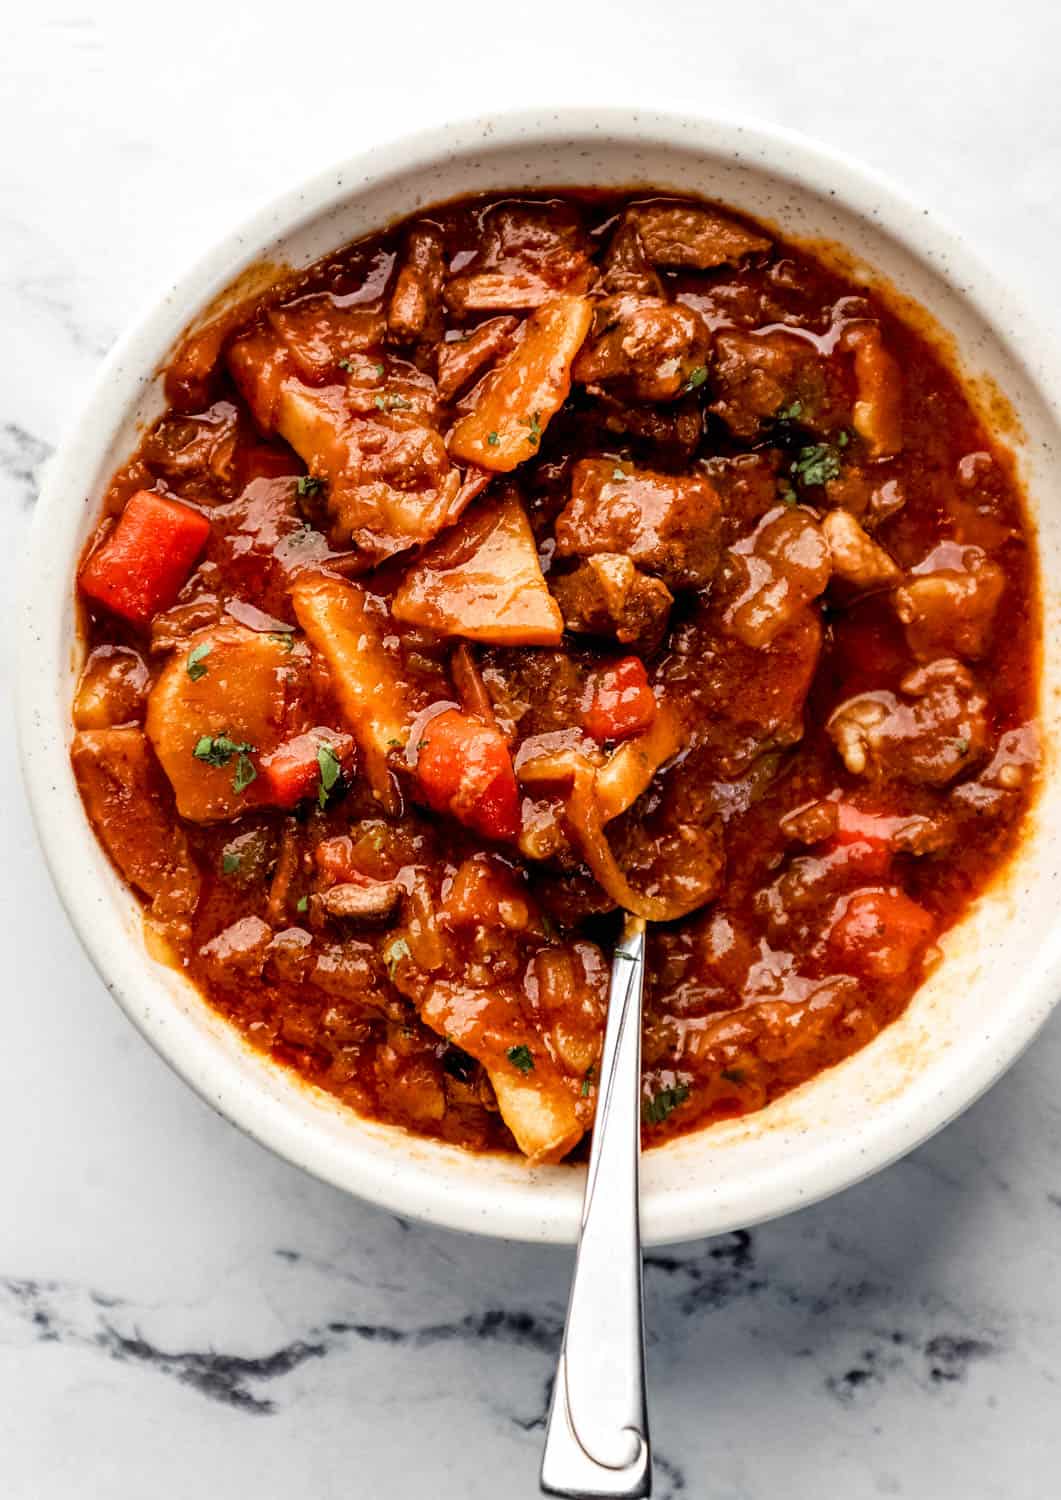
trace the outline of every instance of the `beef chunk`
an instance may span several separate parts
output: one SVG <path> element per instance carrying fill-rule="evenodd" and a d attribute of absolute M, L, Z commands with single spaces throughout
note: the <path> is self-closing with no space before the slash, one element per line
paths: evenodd
<path fill-rule="evenodd" d="M 751 535 L 738 542 L 726 552 L 720 598 L 724 628 L 753 649 L 767 645 L 790 626 L 805 606 L 823 592 L 829 581 L 831 570 L 830 548 L 817 521 L 808 509 L 779 506 L 765 516 Z"/>
<path fill-rule="evenodd" d="M 397 343 L 412 343 L 426 335 L 437 321 L 441 305 L 441 295 L 444 273 L 443 239 L 441 233 L 433 224 L 412 226 L 405 236 L 400 266 L 389 301 L 387 319 L 389 336 Z"/>
<path fill-rule="evenodd" d="M 557 291 L 584 291 L 595 274 L 587 253 L 587 243 L 577 215 L 570 205 L 508 202 L 492 206 L 483 217 L 480 247 L 469 266 L 448 280 L 445 291 L 445 302 L 458 314 L 484 310 L 507 311 L 535 308 Z"/>
<path fill-rule="evenodd" d="M 711 386 L 715 396 L 711 408 L 739 439 L 756 439 L 762 427 L 798 403 L 800 422 L 810 425 L 822 410 L 826 396 L 825 362 L 808 341 L 787 332 L 753 333 L 727 331 L 716 334 L 710 368 Z"/>
<path fill-rule="evenodd" d="M 571 500 L 556 522 L 557 554 L 563 556 L 621 553 L 646 570 L 659 576 L 672 589 L 702 587 L 711 581 L 718 563 L 721 507 L 717 493 L 703 475 L 671 476 L 607 459 L 588 459 L 577 463 L 573 474 Z"/>
<path fill-rule="evenodd" d="M 699 314 L 690 308 L 655 297 L 625 294 L 605 299 L 597 305 L 593 328 L 573 367 L 574 380 L 591 386 L 600 383 L 614 386 L 617 392 L 637 401 L 671 401 L 703 379 L 709 344 L 709 331 Z"/>
<path fill-rule="evenodd" d="M 768 252 L 771 242 L 722 212 L 712 208 L 660 201 L 637 206 L 629 211 L 629 216 L 636 224 L 648 259 L 657 265 L 704 270 L 724 265 L 737 265 L 750 255 Z"/>
<path fill-rule="evenodd" d="M 919 660 L 930 661 L 942 654 L 976 659 L 984 655 L 990 644 L 994 617 L 1005 586 L 1005 574 L 979 547 L 942 542 L 915 571 L 915 576 L 895 591 L 895 609 L 904 626 L 911 650 Z"/>
<path fill-rule="evenodd" d="M 575 567 L 571 573 L 551 578 L 552 591 L 563 614 L 566 628 L 574 632 L 614 637 L 619 643 L 637 645 L 642 651 L 649 652 L 658 645 L 665 631 L 673 597 L 664 583 L 641 572 L 628 556 L 604 553 L 592 556 Z"/>
<path fill-rule="evenodd" d="M 900 684 L 901 697 L 884 690 L 862 693 L 844 701 L 832 714 L 826 727 L 850 774 L 901 779 L 917 784 L 941 786 L 983 758 L 988 746 L 987 702 L 969 671 L 956 660 L 943 658 L 907 674 Z"/>

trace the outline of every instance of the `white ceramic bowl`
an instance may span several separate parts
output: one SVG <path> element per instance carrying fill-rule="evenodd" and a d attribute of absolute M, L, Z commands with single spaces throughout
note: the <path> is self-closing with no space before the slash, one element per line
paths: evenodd
<path fill-rule="evenodd" d="M 946 959 L 900 1020 L 860 1053 L 758 1113 L 652 1151 L 643 1165 L 643 1227 L 653 1243 L 696 1237 L 767 1219 L 835 1192 L 899 1157 L 960 1112 L 1003 1072 L 1039 1028 L 1061 991 L 1061 925 L 1057 920 L 1061 843 L 1058 586 L 1061 575 L 1061 432 L 1053 402 L 1061 392 L 1061 377 L 1034 321 L 929 217 L 859 167 L 778 130 L 654 113 L 568 111 L 481 118 L 368 151 L 288 194 L 221 241 L 155 303 L 108 356 L 82 415 L 49 469 L 36 516 L 21 616 L 20 727 L 25 775 L 43 846 L 66 910 L 107 986 L 148 1040 L 205 1099 L 259 1141 L 325 1180 L 402 1214 L 469 1231 L 524 1240 L 574 1241 L 583 1182 L 581 1170 L 527 1167 L 516 1159 L 479 1158 L 359 1118 L 251 1051 L 178 974 L 154 962 L 145 951 L 139 907 L 115 876 L 87 824 L 69 767 L 70 708 L 80 655 L 75 629 L 73 573 L 109 476 L 136 444 L 140 426 L 162 410 L 158 370 L 181 331 L 240 275 L 264 260 L 300 266 L 423 205 L 469 192 L 515 188 L 648 184 L 700 192 L 777 223 L 788 236 L 835 240 L 928 310 L 951 335 L 962 367 L 989 399 L 993 383 L 1009 397 L 1023 431 L 1014 441 L 1039 530 L 1046 613 L 1042 688 L 1046 746 L 1044 786 L 1017 859 L 945 941 Z"/>

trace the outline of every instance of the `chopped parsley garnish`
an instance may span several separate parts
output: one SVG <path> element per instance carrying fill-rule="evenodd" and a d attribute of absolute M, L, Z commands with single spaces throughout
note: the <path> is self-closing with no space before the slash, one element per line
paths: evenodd
<path fill-rule="evenodd" d="M 225 851 L 222 856 L 222 871 L 224 875 L 229 876 L 239 871 L 241 864 L 241 859 L 239 854 L 235 852 Z"/>
<path fill-rule="evenodd" d="M 586 1071 L 584 1077 L 581 1087 L 581 1097 L 585 1098 L 589 1096 L 594 1078 L 596 1069 L 592 1064 Z"/>
<path fill-rule="evenodd" d="M 617 466 L 612 470 L 612 481 L 626 481 L 629 476 L 625 470 Z"/>
<path fill-rule="evenodd" d="M 962 736 L 956 738 L 954 741 L 955 748 L 959 756 L 965 757 L 969 752 L 970 748 L 970 742 L 968 738 Z"/>
<path fill-rule="evenodd" d="M 683 394 L 691 392 L 704 384 L 707 378 L 707 371 L 706 366 L 700 365 L 693 369 L 682 387 Z"/>
<path fill-rule="evenodd" d="M 506 1057 L 521 1073 L 527 1073 L 534 1069 L 534 1061 L 530 1049 L 525 1045 L 519 1045 L 507 1049 Z"/>
<path fill-rule="evenodd" d="M 290 653 L 294 646 L 293 631 L 287 632 L 277 631 L 269 632 L 269 638 L 277 644 L 282 646 L 286 652 Z"/>
<path fill-rule="evenodd" d="M 192 681 L 197 681 L 207 674 L 208 669 L 204 663 L 204 659 L 209 655 L 212 648 L 210 643 L 203 643 L 191 650 L 187 659 L 186 669 L 189 677 Z"/>
<path fill-rule="evenodd" d="M 301 914 L 307 913 L 308 908 L 308 895 L 302 895 L 296 904 L 296 911 Z"/>
<path fill-rule="evenodd" d="M 399 938 L 390 944 L 385 951 L 384 957 L 390 979 L 394 982 L 396 970 L 401 959 L 411 957 L 411 951 L 407 942 L 404 938 Z"/>
<path fill-rule="evenodd" d="M 797 399 L 784 406 L 779 407 L 775 414 L 774 420 L 779 423 L 797 422 L 803 414 L 803 402 Z"/>
<path fill-rule="evenodd" d="M 792 508 L 798 504 L 798 497 L 796 492 L 792 485 L 785 478 L 778 481 L 778 495 L 781 503 Z"/>
<path fill-rule="evenodd" d="M 663 1123 L 676 1108 L 686 1101 L 689 1095 L 689 1088 L 682 1083 L 671 1088 L 662 1089 L 658 1093 L 643 1100 L 642 1113 L 646 1123 L 656 1125 Z"/>
<path fill-rule="evenodd" d="M 317 759 L 320 775 L 320 783 L 318 791 L 318 806 L 323 809 L 326 805 L 330 794 L 339 779 L 341 771 L 341 763 L 332 746 L 322 743 L 317 749 Z"/>
<path fill-rule="evenodd" d="M 311 496 L 319 492 L 323 486 L 323 481 L 313 475 L 303 475 L 296 480 L 296 489 L 299 496 Z"/>
<path fill-rule="evenodd" d="M 557 933 L 556 925 L 547 913 L 543 913 L 541 918 L 543 934 L 547 940 L 551 941 L 556 937 Z"/>
<path fill-rule="evenodd" d="M 846 429 L 841 429 L 836 438 L 837 445 L 841 448 L 845 448 L 848 444 L 850 440 L 850 435 Z"/>
<path fill-rule="evenodd" d="M 403 744 L 402 740 L 398 738 L 389 738 L 387 742 L 388 747 L 402 748 Z"/>
<path fill-rule="evenodd" d="M 790 471 L 800 484 L 807 486 L 821 486 L 838 477 L 841 471 L 841 460 L 839 452 L 832 444 L 820 443 L 803 447 L 790 467 Z"/>
<path fill-rule="evenodd" d="M 540 425 L 540 411 L 536 411 L 530 419 L 525 422 L 529 430 L 528 434 L 527 441 L 532 447 L 538 447 L 542 434 L 542 429 Z"/>
<path fill-rule="evenodd" d="M 257 771 L 249 757 L 256 747 L 248 742 L 236 742 L 224 733 L 216 736 L 201 736 L 192 750 L 193 757 L 213 767 L 225 767 L 235 756 L 236 760 L 232 784 L 235 791 L 241 794 L 257 777 Z"/>
<path fill-rule="evenodd" d="M 374 401 L 377 408 L 385 412 L 396 410 L 408 410 L 412 408 L 412 402 L 401 396 L 390 392 L 375 396 Z"/>
<path fill-rule="evenodd" d="M 491 431 L 487 436 L 487 442 L 488 446 L 494 447 L 498 446 L 500 441 L 498 433 L 495 431 Z"/>
<path fill-rule="evenodd" d="M 353 371 L 354 365 L 350 359 L 344 357 L 338 361 L 338 367 L 348 373 Z"/>
<path fill-rule="evenodd" d="M 382 378 L 384 374 L 384 366 L 381 362 L 374 365 L 374 373 L 377 378 Z"/>

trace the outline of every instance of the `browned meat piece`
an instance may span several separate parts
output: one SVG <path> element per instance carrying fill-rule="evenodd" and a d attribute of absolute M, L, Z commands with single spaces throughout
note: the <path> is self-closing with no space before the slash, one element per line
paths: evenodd
<path fill-rule="evenodd" d="M 703 432 L 703 414 L 699 403 L 693 394 L 665 407 L 625 403 L 600 388 L 592 387 L 591 392 L 595 398 L 594 414 L 603 430 L 625 436 L 653 446 L 662 460 L 675 466 L 686 466 L 692 459 Z"/>
<path fill-rule="evenodd" d="M 725 865 L 723 826 L 707 783 L 695 761 L 691 764 L 680 763 L 654 783 L 650 792 L 611 826 L 610 842 L 623 872 L 638 891 L 692 908 L 714 898 L 721 889 Z"/>
<path fill-rule="evenodd" d="M 834 576 L 860 591 L 894 585 L 902 576 L 900 569 L 886 551 L 871 539 L 856 519 L 846 510 L 837 509 L 827 513 L 822 522 L 822 528 L 831 556 Z"/>
<path fill-rule="evenodd" d="M 397 343 L 411 343 L 425 336 L 436 323 L 441 304 L 441 295 L 445 269 L 443 237 L 437 227 L 428 223 L 412 227 L 405 236 L 401 262 L 386 312 L 389 336 Z"/>
<path fill-rule="evenodd" d="M 690 704 L 690 730 L 698 736 L 718 773 L 729 779 L 741 775 L 760 754 L 792 745 L 802 739 L 804 706 L 821 650 L 822 632 L 818 614 L 808 606 L 799 612 L 791 625 L 764 648 L 752 648 L 722 631 L 717 605 L 698 614 L 672 637 L 673 655 L 663 664 L 662 677 L 671 702 Z"/>
<path fill-rule="evenodd" d="M 657 265 L 704 270 L 723 265 L 737 265 L 750 255 L 764 253 L 770 249 L 771 242 L 726 214 L 712 208 L 658 201 L 637 206 L 629 211 L 629 217 L 637 224 L 648 259 Z"/>
<path fill-rule="evenodd" d="M 535 308 L 557 291 L 582 291 L 588 287 L 595 273 L 587 253 L 586 240 L 576 213 L 568 205 L 508 202 L 493 207 L 483 216 L 481 246 L 469 265 L 446 282 L 445 302 L 459 315 L 486 310 L 509 311 Z"/>
<path fill-rule="evenodd" d="M 854 517 L 866 532 L 874 531 L 904 507 L 906 498 L 903 482 L 900 477 L 881 478 L 871 470 L 846 462 L 841 474 L 827 482 L 824 488 L 827 504 L 844 510 Z"/>
<path fill-rule="evenodd" d="M 593 328 L 573 367 L 573 379 L 584 384 L 613 384 L 619 393 L 637 401 L 670 401 L 704 381 L 710 337 L 707 326 L 693 309 L 655 297 L 626 294 L 605 299 L 596 306 Z"/>
<path fill-rule="evenodd" d="M 800 420 L 808 425 L 817 422 L 826 398 L 826 378 L 824 362 L 810 342 L 787 332 L 751 333 L 724 331 L 715 336 L 710 368 L 711 386 L 716 398 L 710 407 L 739 439 L 757 438 L 762 426 L 799 402 Z"/>
<path fill-rule="evenodd" d="M 247 978 L 258 978 L 262 973 L 273 937 L 272 928 L 257 915 L 248 915 L 239 919 L 201 947 L 199 955 L 212 981 L 224 985 L 231 985 Z"/>
<path fill-rule="evenodd" d="M 452 400 L 482 372 L 484 368 L 511 348 L 515 334 L 520 325 L 514 316 L 501 316 L 486 321 L 464 338 L 439 344 L 437 351 L 437 379 L 439 394 L 445 400 Z"/>
<path fill-rule="evenodd" d="M 142 452 L 144 460 L 155 475 L 178 481 L 182 495 L 194 497 L 196 490 L 188 488 L 189 481 L 203 480 L 213 489 L 227 489 L 233 477 L 234 459 L 239 429 L 239 411 L 230 401 L 217 401 L 205 412 L 192 416 L 168 415 L 145 438 Z"/>
<path fill-rule="evenodd" d="M 320 905 L 331 917 L 348 918 L 378 918 L 389 915 L 397 905 L 402 890 L 397 881 L 364 880 L 333 885 L 319 896 Z"/>
<path fill-rule="evenodd" d="M 73 711 L 74 724 L 80 730 L 98 730 L 142 721 L 150 682 L 147 666 L 139 653 L 128 647 L 114 645 L 95 648 L 87 661 L 78 685 Z"/>
<path fill-rule="evenodd" d="M 374 308 L 342 305 L 328 293 L 299 298 L 287 306 L 271 310 L 266 314 L 268 325 L 282 342 L 295 373 L 306 382 L 316 383 L 341 376 L 341 362 L 356 353 L 379 349 L 386 331 L 383 314 Z"/>
<path fill-rule="evenodd" d="M 895 609 L 906 630 L 906 638 L 915 657 L 928 662 L 943 654 L 975 659 L 984 655 L 990 645 L 994 617 L 1005 586 L 1005 574 L 979 547 L 943 542 L 914 570 L 915 576 L 895 591 Z"/>
<path fill-rule="evenodd" d="M 942 786 L 983 757 L 988 742 L 987 703 L 970 672 L 958 660 L 943 658 L 906 675 L 899 687 L 907 702 L 886 690 L 863 693 L 844 701 L 832 714 L 826 727 L 850 774 L 903 779 L 916 784 Z"/>
<path fill-rule="evenodd" d="M 581 460 L 573 471 L 571 500 L 556 522 L 557 554 L 563 556 L 621 553 L 648 571 L 657 574 L 672 589 L 703 587 L 712 579 L 718 563 L 721 507 L 717 493 L 703 475 L 672 476 L 606 459 Z"/>
<path fill-rule="evenodd" d="M 673 597 L 664 583 L 641 572 L 629 557 L 617 554 L 599 554 L 582 561 L 568 574 L 551 578 L 551 589 L 563 615 L 566 629 L 578 633 L 611 636 L 623 644 L 635 644 L 648 654 L 657 647 L 665 631 Z"/>
<path fill-rule="evenodd" d="M 883 347 L 879 326 L 874 323 L 858 323 L 848 326 L 843 335 L 842 346 L 853 351 L 857 397 L 853 409 L 853 426 L 865 442 L 871 458 L 878 459 L 896 455 L 902 447 L 902 386 L 898 364 Z"/>
<path fill-rule="evenodd" d="M 749 531 L 760 519 L 777 506 L 779 498 L 779 452 L 772 451 L 764 453 L 743 453 L 730 457 L 713 457 L 703 462 L 703 471 L 719 495 L 722 509 L 722 541 L 724 546 L 730 546 Z"/>
<path fill-rule="evenodd" d="M 663 293 L 662 281 L 647 258 L 636 221 L 627 215 L 622 219 L 611 240 L 602 262 L 602 277 L 605 290 L 612 295 L 631 293 L 662 299 Z"/>
<path fill-rule="evenodd" d="M 138 728 L 111 728 L 76 733 L 71 750 L 72 764 L 89 817 L 108 854 L 126 880 L 151 899 L 154 912 L 162 919 L 190 915 L 199 900 L 200 878 L 185 837 L 172 812 L 172 799 L 143 731 Z"/>
<path fill-rule="evenodd" d="M 722 627 L 749 647 L 762 648 L 793 623 L 805 606 L 824 591 L 831 574 L 830 550 L 821 529 L 810 510 L 777 506 L 763 518 L 753 533 L 732 546 L 725 555 L 720 593 Z"/>

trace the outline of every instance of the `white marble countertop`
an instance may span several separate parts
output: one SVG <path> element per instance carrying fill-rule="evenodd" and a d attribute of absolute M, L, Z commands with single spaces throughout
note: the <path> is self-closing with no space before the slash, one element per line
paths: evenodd
<path fill-rule="evenodd" d="M 468 1240 L 409 1224 L 341 1196 L 271 1157 L 212 1114 L 151 1053 L 110 1001 L 63 919 L 38 852 L 22 795 L 8 713 L 0 735 L 0 906 L 8 951 L 0 1064 L 0 1492 L 8 1500 L 437 1496 L 449 1500 L 532 1496 L 571 1257 L 567 1253 Z M 109 343 L 147 297 L 224 227 L 300 176 L 366 142 L 426 123 L 512 103 L 636 101 L 751 114 L 805 130 L 882 168 L 949 219 L 1060 328 L 1061 132 L 1056 83 L 1061 10 L 1023 0 L 981 18 L 975 7 L 853 0 L 836 7 L 744 0 L 731 10 L 697 0 L 528 7 L 322 4 L 294 16 L 282 5 L 38 3 L 0 21 L 0 500 L 9 541 L 0 554 L 0 597 L 10 601 L 38 465 L 57 442 Z M 647 1292 L 658 1500 L 812 1500 L 903 1495 L 934 1500 L 1044 1500 L 1059 1492 L 1061 1293 L 1061 1014 L 1012 1073 L 958 1123 L 900 1165 L 829 1203 L 764 1228 L 648 1257 Z"/>

